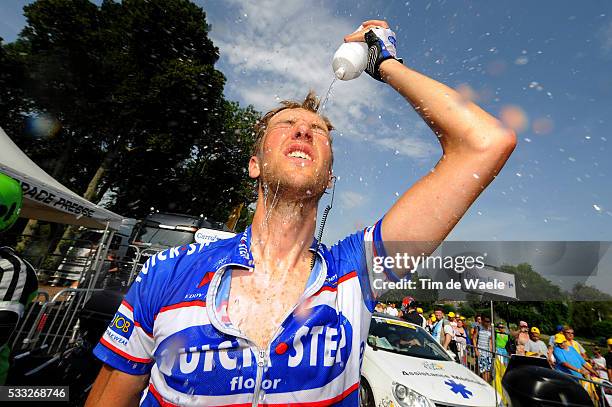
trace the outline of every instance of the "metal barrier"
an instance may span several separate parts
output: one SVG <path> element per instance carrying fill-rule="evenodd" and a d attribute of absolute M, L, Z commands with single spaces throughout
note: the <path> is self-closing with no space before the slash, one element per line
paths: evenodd
<path fill-rule="evenodd" d="M 14 351 L 27 351 L 23 355 L 27 353 L 53 354 L 63 351 L 65 346 L 73 344 L 76 339 L 78 331 L 78 312 L 83 306 L 88 293 L 94 291 L 101 291 L 101 289 L 82 289 L 66 288 L 57 293 L 50 301 L 47 293 L 41 293 L 45 300 L 44 302 L 38 301 L 31 306 L 26 317 L 20 324 L 10 344 Z"/>
<path fill-rule="evenodd" d="M 57 285 L 61 286 L 64 282 L 77 279 L 91 267 L 91 260 L 96 251 L 96 247 L 97 242 L 87 239 L 73 238 L 75 239 L 53 239 L 49 240 L 45 237 L 28 235 L 20 235 L 16 240 L 23 241 L 27 241 L 28 245 L 18 254 L 31 264 L 37 272 L 39 277 L 46 276 L 51 285 Z"/>
<path fill-rule="evenodd" d="M 49 297 L 48 293 L 44 291 L 40 291 L 35 299 L 27 310 L 24 317 L 20 320 L 18 325 L 9 340 L 12 349 L 16 349 L 16 344 L 19 343 L 23 344 L 25 348 L 28 348 L 31 339 L 34 335 L 40 320 L 40 312 L 41 307 L 44 308 L 45 304 L 49 301 Z"/>

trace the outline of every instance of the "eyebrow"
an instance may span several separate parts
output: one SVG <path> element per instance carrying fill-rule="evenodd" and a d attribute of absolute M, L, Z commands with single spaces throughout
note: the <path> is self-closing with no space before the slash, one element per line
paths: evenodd
<path fill-rule="evenodd" d="M 327 133 L 331 133 L 330 132 L 325 123 L 315 122 L 313 122 L 310 127 L 320 129 L 326 131 Z M 295 121 L 297 120 L 296 116 L 286 116 L 288 117 L 281 118 L 276 121 L 278 123 L 290 121 Z M 273 124 L 276 124 L 272 121 L 274 118 L 274 116 L 271 120 L 273 126 Z"/>

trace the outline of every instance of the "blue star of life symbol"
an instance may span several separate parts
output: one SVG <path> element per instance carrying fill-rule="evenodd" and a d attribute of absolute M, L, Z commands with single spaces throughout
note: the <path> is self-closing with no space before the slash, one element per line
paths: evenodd
<path fill-rule="evenodd" d="M 471 391 L 467 390 L 466 386 L 460 383 L 458 383 L 453 380 L 448 380 L 444 382 L 446 385 L 450 386 L 450 390 L 456 394 L 461 394 L 464 398 L 469 399 L 473 394 Z"/>

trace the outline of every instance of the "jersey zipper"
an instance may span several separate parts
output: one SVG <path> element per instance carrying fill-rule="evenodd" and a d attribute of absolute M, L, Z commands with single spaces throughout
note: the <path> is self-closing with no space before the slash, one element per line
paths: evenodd
<path fill-rule="evenodd" d="M 228 329 L 217 319 L 215 308 L 215 302 L 214 302 L 223 273 L 218 273 L 223 269 L 232 266 L 244 267 L 244 265 L 238 264 L 227 264 L 216 270 L 213 276 L 206 299 L 206 304 L 212 304 L 212 307 L 206 307 L 211 324 L 221 332 L 243 339 L 252 345 L 257 351 L 256 357 L 257 361 L 257 365 L 256 380 L 254 390 L 254 396 L 252 402 L 252 407 L 257 407 L 262 386 L 264 370 L 269 360 L 269 356 L 270 346 L 280 333 L 283 325 L 286 320 L 304 300 L 317 292 L 324 284 L 327 274 L 327 266 L 323 257 L 320 253 L 317 253 L 321 260 L 321 269 L 316 280 L 311 286 L 307 288 L 298 301 L 283 318 L 281 324 L 277 329 L 271 338 L 265 349 L 259 348 L 253 341 L 236 329 Z"/>
<path fill-rule="evenodd" d="M 252 402 L 252 407 L 258 407 L 259 397 L 261 392 L 264 370 L 268 359 L 266 354 L 266 350 L 260 349 L 258 347 L 257 362 L 257 367 L 256 380 L 254 390 L 254 394 Z"/>

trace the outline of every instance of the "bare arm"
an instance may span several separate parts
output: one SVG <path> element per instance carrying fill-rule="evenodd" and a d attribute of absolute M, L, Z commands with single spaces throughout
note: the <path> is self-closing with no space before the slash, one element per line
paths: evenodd
<path fill-rule="evenodd" d="M 596 377 L 599 377 L 598 373 L 595 371 L 589 363 L 585 361 L 583 367 L 587 372 Z"/>
<path fill-rule="evenodd" d="M 450 334 L 446 333 L 443 345 L 444 349 L 448 349 L 448 347 L 451 341 L 451 337 L 452 338 Z"/>
<path fill-rule="evenodd" d="M 89 394 L 85 407 L 111 406 L 116 407 L 125 407 L 138 406 L 141 392 L 146 386 L 149 379 L 149 375 L 129 375 L 104 364 Z"/>
<path fill-rule="evenodd" d="M 516 138 L 512 130 L 503 127 L 500 122 L 473 103 L 464 99 L 454 90 L 393 60 L 385 60 L 380 67 L 381 73 L 386 82 L 399 92 L 417 111 L 437 136 L 443 151 L 443 156 L 434 169 L 406 191 L 392 207 L 384 218 L 382 230 L 384 241 L 410 241 L 431 242 L 429 250 L 433 250 L 448 234 L 483 190 L 494 178 L 501 169 L 516 145 Z"/>
<path fill-rule="evenodd" d="M 570 364 L 566 362 L 561 362 L 560 364 L 570 370 L 580 373 L 582 373 L 581 369 L 577 368 L 576 368 Z"/>
<path fill-rule="evenodd" d="M 516 137 L 513 131 L 505 127 L 495 118 L 447 86 L 407 67 L 392 58 L 382 62 L 379 68 L 381 77 L 411 104 L 437 136 L 443 151 L 442 157 L 433 170 L 408 189 L 391 208 L 385 216 L 382 227 L 383 240 L 387 242 L 396 241 L 424 242 L 418 247 L 410 248 L 411 254 L 431 253 L 448 234 L 483 190 L 494 178 L 501 169 L 516 145 Z M 385 21 L 371 20 L 363 23 L 364 29 L 345 37 L 345 41 L 364 41 L 364 33 L 374 26 L 389 28 Z M 409 272 L 403 268 L 398 274 Z"/>

